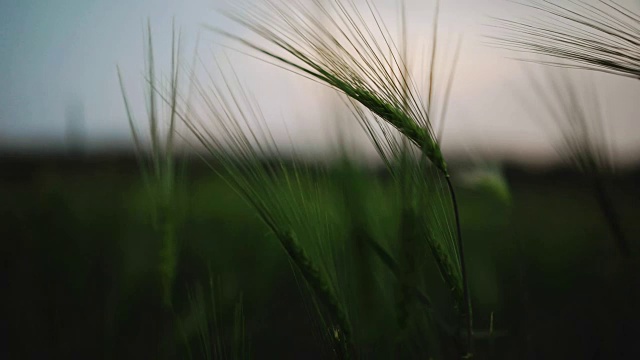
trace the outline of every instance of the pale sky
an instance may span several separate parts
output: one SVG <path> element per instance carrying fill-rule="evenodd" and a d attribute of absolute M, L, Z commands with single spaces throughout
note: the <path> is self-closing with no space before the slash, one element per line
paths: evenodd
<path fill-rule="evenodd" d="M 197 35 L 201 33 L 199 51 L 204 54 L 228 52 L 236 70 L 263 107 L 275 132 L 285 134 L 283 120 L 299 147 L 322 151 L 335 142 L 335 119 L 327 120 L 334 99 L 327 90 L 275 67 L 222 48 L 219 43 L 229 44 L 228 40 L 219 38 L 203 29 L 202 25 L 208 24 L 245 36 L 246 32 L 216 12 L 225 6 L 221 0 L 3 0 L 0 6 L 0 148 L 13 147 L 40 149 L 50 145 L 66 146 L 68 110 L 74 104 L 83 104 L 84 133 L 88 149 L 130 144 L 130 135 L 116 73 L 116 64 L 122 69 L 127 90 L 139 115 L 144 114 L 143 89 L 143 32 L 147 17 L 151 22 L 159 70 L 168 70 L 172 20 L 180 28 L 183 38 L 183 59 L 191 58 Z M 526 97 L 527 80 L 520 63 L 506 57 L 517 55 L 487 46 L 484 36 L 492 33 L 490 16 L 517 17 L 521 9 L 504 0 L 443 0 L 441 7 L 441 43 L 446 44 L 454 34 L 465 34 L 449 110 L 444 145 L 445 152 L 461 154 L 485 154 L 520 159 L 549 156 L 554 154 L 549 137 L 539 126 L 541 113 L 532 112 L 515 93 L 524 91 Z M 628 159 L 640 159 L 640 121 L 639 82 L 608 75 L 591 75 L 597 85 L 613 140 L 619 153 Z M 433 11 L 431 2 L 408 0 L 410 39 L 429 39 Z M 394 26 L 398 17 L 397 2 L 392 0 L 375 1 L 390 29 Z"/>

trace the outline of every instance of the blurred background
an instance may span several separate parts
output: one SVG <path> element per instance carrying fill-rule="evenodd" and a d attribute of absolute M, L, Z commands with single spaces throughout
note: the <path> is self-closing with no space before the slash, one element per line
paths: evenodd
<path fill-rule="evenodd" d="M 60 0 L 56 1 L 8 0 L 0 2 L 0 238 L 3 244 L 3 321 L 10 334 L 1 350 L 11 358 L 184 358 L 179 346 L 162 341 L 165 312 L 157 303 L 154 275 L 158 239 L 149 216 L 154 210 L 137 159 L 116 70 L 117 65 L 138 125 L 145 127 L 145 33 L 150 22 L 159 76 L 168 76 L 170 70 L 172 23 L 181 35 L 181 63 L 215 67 L 214 58 L 225 58 L 259 103 L 275 140 L 311 160 L 336 159 L 345 143 L 355 161 L 347 176 L 338 163 L 329 166 L 327 181 L 336 181 L 350 175 L 369 197 L 369 221 L 394 227 L 394 186 L 361 128 L 333 90 L 241 53 L 238 44 L 207 29 L 209 25 L 250 39 L 254 36 L 219 13 L 229 4 L 218 0 Z M 532 15 L 532 10 L 506 0 L 459 0 L 440 3 L 438 69 L 449 72 L 456 41 L 462 39 L 447 116 L 443 149 L 459 192 L 460 210 L 468 253 L 476 326 L 480 329 L 496 328 L 501 333 L 486 358 L 631 358 L 636 355 L 638 272 L 637 256 L 621 262 L 589 179 L 556 152 L 562 140 L 530 78 L 545 79 L 543 66 L 517 61 L 523 54 L 498 48 L 490 39 L 496 35 L 493 18 L 519 19 Z M 180 141 L 180 224 L 176 232 L 179 245 L 174 295 L 175 309 L 188 308 L 188 295 L 196 284 L 207 284 L 212 275 L 221 282 L 221 312 L 229 315 L 241 293 L 251 358 L 323 358 L 326 354 L 313 331 L 314 324 L 287 257 L 254 212 L 221 177 L 197 157 L 188 136 Z M 607 173 L 605 187 L 633 254 L 638 254 L 640 171 L 639 81 L 614 75 L 572 70 L 575 89 L 591 91 L 598 101 L 613 173 Z M 423 53 L 432 36 L 435 1 L 406 0 L 409 47 L 410 67 L 424 75 Z M 399 30 L 400 9 L 396 0 L 374 1 L 392 34 Z M 443 88 L 447 78 L 436 73 L 435 84 Z M 490 348 L 489 342 L 478 341 L 482 351 Z"/>
<path fill-rule="evenodd" d="M 116 72 L 116 64 L 123 70 L 126 88 L 141 119 L 143 114 L 144 33 L 148 19 L 151 24 L 159 70 L 169 71 L 172 22 L 182 34 L 181 56 L 184 64 L 191 64 L 196 46 L 208 67 L 212 67 L 211 54 L 227 54 L 233 58 L 235 68 L 265 109 L 272 127 L 281 131 L 283 118 L 295 141 L 318 151 L 329 146 L 336 129 L 323 110 L 331 98 L 313 83 L 230 49 L 239 47 L 205 29 L 209 25 L 246 37 L 249 33 L 220 14 L 225 5 L 223 1 L 192 0 L 184 1 L 141 0 L 127 1 L 87 1 L 61 0 L 54 4 L 34 1 L 5 1 L 2 5 L 1 65 L 3 69 L 0 91 L 0 139 L 3 149 L 17 151 L 62 150 L 81 145 L 88 152 L 127 149 L 131 142 Z M 456 36 L 464 35 L 448 114 L 446 150 L 460 156 L 478 152 L 489 158 L 508 159 L 520 162 L 547 161 L 555 156 L 548 137 L 541 129 L 539 115 L 529 110 L 519 95 L 530 86 L 522 63 L 512 60 L 522 55 L 495 48 L 488 37 L 497 34 L 491 16 L 515 19 L 526 17 L 531 10 L 508 1 L 494 0 L 442 2 L 439 23 L 440 50 L 439 59 L 444 72 L 452 58 Z M 637 123 L 633 116 L 639 109 L 635 97 L 640 85 L 634 80 L 597 74 L 581 75 L 594 78 L 611 133 L 610 138 L 620 153 L 616 161 L 627 163 L 638 160 Z M 418 69 L 431 35 L 435 2 L 407 0 L 409 39 L 416 39 L 409 45 L 412 67 Z M 393 0 L 375 2 L 391 32 L 398 30 L 399 5 Z"/>

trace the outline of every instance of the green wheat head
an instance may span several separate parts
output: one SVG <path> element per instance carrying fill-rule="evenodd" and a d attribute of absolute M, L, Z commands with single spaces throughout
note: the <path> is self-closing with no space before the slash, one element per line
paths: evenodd
<path fill-rule="evenodd" d="M 576 0 L 570 0 L 564 3 L 545 0 L 532 0 L 521 3 L 536 14 L 520 21 L 497 19 L 495 26 L 502 32 L 498 35 L 492 36 L 497 46 L 522 52 L 546 56 L 551 59 L 533 61 L 564 67 L 573 67 L 604 72 L 639 79 L 640 75 L 640 14 L 612 0 L 605 0 L 593 3 Z"/>
<path fill-rule="evenodd" d="M 337 236 L 329 214 L 318 205 L 326 195 L 326 190 L 313 178 L 315 170 L 295 159 L 292 166 L 284 162 L 285 155 L 279 148 L 268 128 L 261 109 L 253 97 L 245 91 L 234 71 L 212 73 L 205 68 L 206 74 L 202 77 L 212 80 L 205 85 L 198 76 L 191 79 L 195 97 L 193 102 L 204 105 L 198 108 L 185 103 L 179 115 L 192 135 L 209 157 L 203 159 L 217 172 L 251 205 L 279 242 L 289 259 L 331 318 L 332 327 L 339 329 L 340 335 L 335 350 L 339 357 L 347 357 L 351 350 L 351 327 L 348 316 L 338 290 L 338 276 L 329 244 Z M 217 61 L 219 71 L 223 65 Z"/>
<path fill-rule="evenodd" d="M 158 254 L 158 271 L 164 306 L 170 307 L 177 264 L 177 241 L 176 234 L 179 218 L 176 168 L 174 155 L 176 122 L 177 118 L 179 85 L 179 66 L 178 55 L 180 44 L 180 37 L 174 29 L 172 38 L 170 75 L 167 82 L 160 82 L 156 72 L 150 22 L 148 23 L 146 38 L 146 73 L 145 77 L 149 139 L 150 149 L 145 143 L 145 138 L 139 129 L 125 91 L 122 75 L 118 68 L 118 74 L 126 112 L 145 183 L 148 190 L 153 208 L 152 218 L 155 231 L 160 240 L 160 246 Z M 161 118 L 161 114 L 169 114 L 164 122 Z"/>
<path fill-rule="evenodd" d="M 603 215 L 609 226 L 619 250 L 625 256 L 629 256 L 631 248 L 621 226 L 617 212 L 610 197 L 607 193 L 603 178 L 613 170 L 613 157 L 612 144 L 607 138 L 607 130 L 603 114 L 599 105 L 599 99 L 595 90 L 595 86 L 588 86 L 581 90 L 566 71 L 552 71 L 547 69 L 545 83 L 539 82 L 536 77 L 531 77 L 531 82 L 536 92 L 546 107 L 548 116 L 560 135 L 560 141 L 555 144 L 557 153 L 565 162 L 581 171 L 594 185 L 594 191 Z"/>
<path fill-rule="evenodd" d="M 239 5 L 235 10 L 227 13 L 229 17 L 269 42 L 276 50 L 272 50 L 220 30 L 216 30 L 263 54 L 280 65 L 295 72 L 341 91 L 354 101 L 365 107 L 391 125 L 421 149 L 440 171 L 447 175 L 447 167 L 432 127 L 428 109 L 430 104 L 422 99 L 432 100 L 425 94 L 421 94 L 412 78 L 407 71 L 407 65 L 395 45 L 373 5 L 367 1 L 370 17 L 379 27 L 374 30 L 370 28 L 363 15 L 352 1 L 311 1 L 304 4 L 300 1 L 266 1 L 248 6 Z"/>
<path fill-rule="evenodd" d="M 612 154 L 611 145 L 607 140 L 607 131 L 602 110 L 600 106 L 600 100 L 594 86 L 584 86 L 580 88 L 569 72 L 558 69 L 546 69 L 541 76 L 529 76 L 530 81 L 537 96 L 543 102 L 546 113 L 543 118 L 551 121 L 542 121 L 542 126 L 548 130 L 552 130 L 550 136 L 559 136 L 558 141 L 554 145 L 559 156 L 570 165 L 588 174 L 599 174 L 612 169 Z"/>

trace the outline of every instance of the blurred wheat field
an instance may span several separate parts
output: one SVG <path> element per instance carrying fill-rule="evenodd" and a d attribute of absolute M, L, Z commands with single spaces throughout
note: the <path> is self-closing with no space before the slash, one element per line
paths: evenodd
<path fill-rule="evenodd" d="M 440 1 L 434 1 L 423 20 L 403 0 L 379 3 L 367 0 L 235 2 L 219 12 L 227 22 L 202 27 L 217 40 L 209 58 L 196 43 L 188 59 L 183 46 L 190 43 L 173 19 L 170 41 L 159 46 L 149 18 L 144 28 L 142 88 L 131 86 L 130 69 L 115 67 L 132 146 L 100 152 L 85 144 L 84 104 L 81 100 L 67 106 L 67 152 L 51 152 L 43 144 L 29 151 L 0 149 L 0 226 L 3 243 L 3 318 L 9 334 L 1 355 L 7 358 L 296 359 L 640 359 L 637 345 L 640 293 L 638 250 L 640 175 L 630 143 L 634 128 L 621 136 L 612 123 L 627 110 L 615 109 L 602 79 L 613 77 L 636 83 L 640 67 L 640 13 L 614 1 L 591 2 L 531 0 L 520 5 L 523 16 L 492 17 L 482 47 L 519 55 L 518 87 L 507 96 L 469 111 L 466 105 L 473 91 L 502 84 L 490 73 L 469 75 L 470 51 L 464 52 L 464 37 L 445 30 Z M 520 105 L 545 137 L 546 147 L 537 167 L 523 165 L 535 158 L 526 143 L 530 131 L 515 124 L 508 157 L 485 157 L 474 141 L 500 139 L 494 121 Z M 289 132 L 288 124 L 305 122 L 317 116 L 336 137 L 320 151 L 298 134 Z M 283 77 L 244 78 L 258 69 L 238 59 L 251 60 L 318 87 L 309 96 Z M 275 113 L 275 98 L 253 92 L 256 88 L 285 96 L 292 112 Z M 464 127 L 470 142 L 449 136 Z M 476 120 L 483 130 L 465 127 Z M 452 142 L 461 152 L 441 147 Z M 300 105 L 309 118 L 295 113 Z M 459 63 L 467 67 L 460 80 Z"/>
<path fill-rule="evenodd" d="M 149 207 L 134 161 L 33 160 L 29 165 L 5 159 L 3 163 L 1 215 L 5 262 L 5 315 L 10 335 L 5 358 L 86 357 L 125 358 L 163 356 L 182 358 L 186 355 L 179 339 L 163 333 L 164 348 L 158 345 L 158 321 L 164 314 L 153 294 L 155 241 L 144 209 Z M 633 354 L 637 308 L 630 302 L 625 284 L 635 278 L 615 264 L 615 250 L 600 239 L 609 236 L 586 184 L 573 172 L 532 173 L 508 167 L 505 175 L 511 189 L 511 200 L 507 203 L 488 186 L 461 187 L 461 215 L 469 246 L 470 276 L 476 313 L 484 315 L 475 319 L 477 329 L 489 329 L 490 319 L 485 315 L 493 313 L 494 329 L 507 333 L 495 339 L 495 357 L 514 358 L 526 352 L 541 358 L 587 358 L 597 351 L 605 358 L 621 358 L 616 354 Z M 183 200 L 188 204 L 184 224 L 177 232 L 181 242 L 174 294 L 176 313 L 188 308 L 187 289 L 212 274 L 223 279 L 221 307 L 230 310 L 240 289 L 243 294 L 247 333 L 251 334 L 250 349 L 255 357 L 301 358 L 322 356 L 322 344 L 312 330 L 314 325 L 287 260 L 275 242 L 265 237 L 266 229 L 247 206 L 223 182 L 196 162 L 188 167 L 188 187 Z M 393 194 L 388 179 L 373 175 L 359 179 L 370 204 L 368 212 L 380 228 L 393 228 Z M 630 234 L 638 233 L 638 173 L 629 173 L 611 180 L 625 228 Z M 428 288 L 433 301 L 446 301 L 446 288 Z M 479 357 L 489 343 L 478 340 Z M 333 171 L 327 179 L 339 182 L 339 172 Z"/>

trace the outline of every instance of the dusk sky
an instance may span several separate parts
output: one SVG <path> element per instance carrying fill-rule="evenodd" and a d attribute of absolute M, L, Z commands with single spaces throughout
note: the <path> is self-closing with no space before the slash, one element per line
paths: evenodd
<path fill-rule="evenodd" d="M 130 136 L 116 72 L 117 64 L 125 77 L 125 85 L 140 120 L 144 119 L 143 84 L 143 32 L 147 18 L 151 23 L 159 70 L 168 70 L 172 20 L 183 34 L 182 59 L 188 63 L 194 52 L 195 40 L 200 32 L 199 52 L 203 54 L 228 53 L 235 69 L 263 107 L 276 132 L 284 133 L 282 118 L 296 143 L 316 150 L 326 148 L 335 138 L 335 121 L 327 121 L 327 109 L 335 100 L 326 89 L 274 67 L 219 46 L 230 42 L 205 30 L 202 25 L 212 25 L 242 35 L 247 33 L 217 12 L 226 6 L 223 1 L 209 0 L 4 0 L 0 4 L 0 143 L 2 148 L 11 147 L 38 149 L 51 145 L 66 146 L 68 113 L 74 106 L 84 108 L 82 132 L 88 149 L 129 144 Z M 553 155 L 550 138 L 541 128 L 540 119 L 546 113 L 534 111 L 521 98 L 530 96 L 523 64 L 508 58 L 519 55 L 488 46 L 486 35 L 492 35 L 491 16 L 512 17 L 525 15 L 518 6 L 503 0 L 460 0 L 441 2 L 441 36 L 444 54 L 453 48 L 445 45 L 457 34 L 465 35 L 450 106 L 443 150 L 459 153 L 483 153 L 521 159 Z M 623 159 L 638 159 L 640 151 L 640 125 L 638 121 L 640 85 L 637 81 L 601 74 L 589 74 L 591 83 L 597 85 L 611 140 Z M 430 1 L 408 1 L 410 37 L 423 44 L 430 36 L 433 5 Z M 398 17 L 397 3 L 393 1 L 375 1 L 390 28 L 394 27 Z"/>

